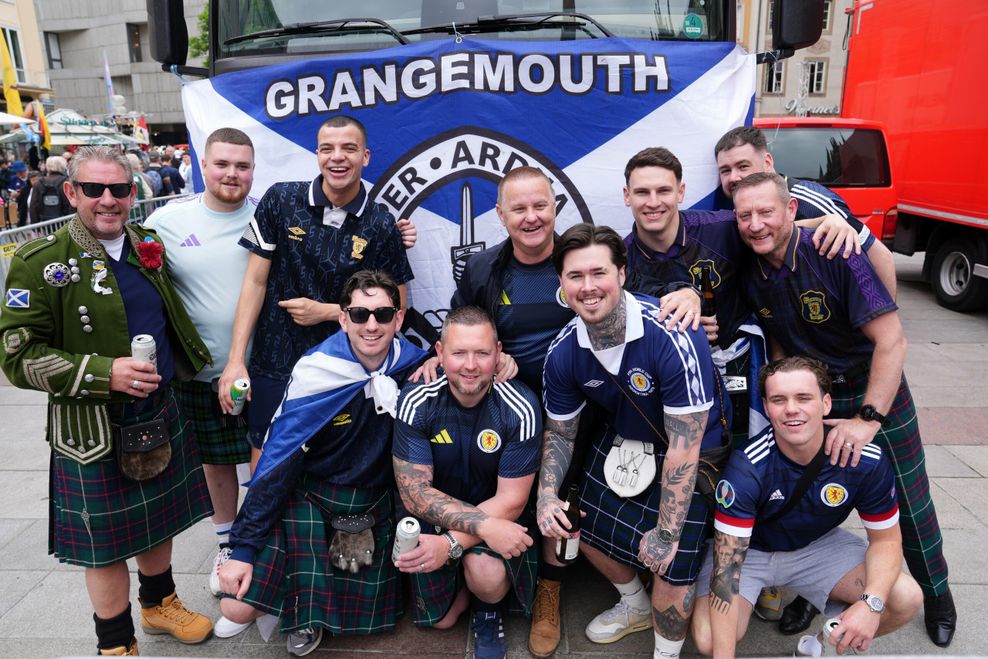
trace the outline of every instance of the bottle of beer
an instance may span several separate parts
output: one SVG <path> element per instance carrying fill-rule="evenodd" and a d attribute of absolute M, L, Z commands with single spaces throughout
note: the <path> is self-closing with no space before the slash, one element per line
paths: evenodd
<path fill-rule="evenodd" d="M 701 273 L 701 316 L 708 317 L 715 317 L 717 313 L 717 307 L 715 295 L 711 279 L 711 270 L 710 266 L 702 266 Z"/>
<path fill-rule="evenodd" d="M 570 527 L 569 532 L 575 537 L 556 540 L 556 559 L 564 565 L 571 563 L 577 558 L 580 541 L 580 524 L 581 518 L 579 509 L 578 486 L 574 484 L 570 486 L 564 508 Z"/>

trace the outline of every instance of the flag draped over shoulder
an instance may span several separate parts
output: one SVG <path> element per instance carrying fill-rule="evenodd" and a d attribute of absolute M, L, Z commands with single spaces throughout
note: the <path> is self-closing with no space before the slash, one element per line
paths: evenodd
<path fill-rule="evenodd" d="M 2 70 L 3 91 L 7 106 L 7 112 L 19 116 L 23 116 L 24 112 L 17 87 L 17 78 L 9 50 L 5 38 L 0 37 L 0 66 Z"/>
<path fill-rule="evenodd" d="M 425 352 L 402 337 L 395 337 L 385 361 L 378 370 L 369 373 L 353 354 L 347 333 L 340 331 L 307 352 L 293 368 L 284 399 L 273 417 L 252 482 L 259 478 L 285 460 L 314 435 L 363 389 L 364 397 L 375 399 L 377 412 L 395 415 L 398 392 L 397 383 L 389 376 L 419 362 L 426 356 Z"/>

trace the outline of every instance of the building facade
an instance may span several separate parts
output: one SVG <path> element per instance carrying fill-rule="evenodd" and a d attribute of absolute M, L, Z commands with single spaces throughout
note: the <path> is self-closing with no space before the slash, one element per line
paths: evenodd
<path fill-rule="evenodd" d="M 105 72 L 108 68 L 114 94 L 123 96 L 125 110 L 145 112 L 153 144 L 184 143 L 187 139 L 180 93 L 181 82 L 176 76 L 161 70 L 161 66 L 150 57 L 148 20 L 145 0 L 35 0 L 37 20 L 56 107 L 71 108 L 93 118 L 114 112 L 105 79 Z M 191 36 L 197 33 L 197 18 L 206 0 L 185 0 L 186 22 Z"/>
<path fill-rule="evenodd" d="M 839 115 L 844 73 L 847 57 L 845 45 L 849 27 L 847 10 L 852 7 L 852 0 L 825 0 L 824 26 L 822 36 L 817 43 L 796 53 L 794 57 L 771 64 L 763 64 L 758 67 L 758 88 L 756 92 L 755 115 L 760 117 L 789 115 L 800 116 Z M 751 53 L 771 50 L 771 0 L 744 0 L 738 3 L 738 41 Z"/>
<path fill-rule="evenodd" d="M 0 29 L 6 42 L 17 77 L 18 89 L 22 98 L 22 104 L 26 106 L 30 101 L 45 97 L 52 92 L 46 72 L 46 64 L 34 7 L 31 0 L 0 0 Z M 0 107 L 7 112 L 6 104 L 0 94 Z"/>

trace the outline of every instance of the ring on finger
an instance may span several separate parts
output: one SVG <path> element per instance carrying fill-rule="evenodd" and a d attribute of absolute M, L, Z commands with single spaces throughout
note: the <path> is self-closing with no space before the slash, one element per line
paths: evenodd
<path fill-rule="evenodd" d="M 141 385 L 140 381 L 136 380 L 136 379 L 132 381 L 132 388 L 133 388 L 137 390 L 141 390 L 140 383 Z"/>
<path fill-rule="evenodd" d="M 845 445 L 846 448 L 853 448 L 854 446 L 855 445 L 851 442 L 847 442 Z"/>

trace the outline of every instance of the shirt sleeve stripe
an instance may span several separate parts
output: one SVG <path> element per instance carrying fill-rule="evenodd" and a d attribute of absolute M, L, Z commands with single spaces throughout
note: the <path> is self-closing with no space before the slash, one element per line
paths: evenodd
<path fill-rule="evenodd" d="M 736 537 L 751 537 L 754 519 L 744 519 L 732 517 L 718 511 L 715 513 L 714 528 L 722 533 Z"/>
<path fill-rule="evenodd" d="M 866 529 L 879 530 L 890 528 L 896 525 L 899 519 L 899 513 L 898 506 L 896 503 L 892 509 L 884 513 L 878 514 L 869 514 L 859 513 L 863 525 Z"/>
<path fill-rule="evenodd" d="M 536 424 L 535 415 L 536 413 L 533 407 L 511 383 L 495 383 L 495 390 L 500 393 L 502 398 L 505 402 L 519 417 L 521 430 L 519 439 L 523 441 L 532 437 L 535 431 Z"/>
<path fill-rule="evenodd" d="M 555 414 L 547 408 L 546 413 L 547 417 L 556 421 L 567 421 L 572 419 L 579 414 L 586 405 L 586 400 L 580 403 L 577 409 L 572 412 L 564 414 Z"/>

